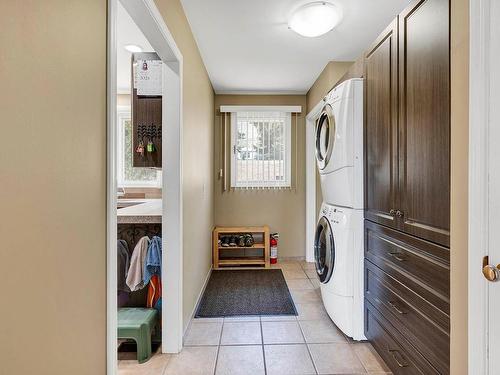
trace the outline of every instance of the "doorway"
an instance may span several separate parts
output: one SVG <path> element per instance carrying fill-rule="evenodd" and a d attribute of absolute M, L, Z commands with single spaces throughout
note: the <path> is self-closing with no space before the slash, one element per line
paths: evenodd
<path fill-rule="evenodd" d="M 117 69 L 117 19 L 119 3 L 130 16 L 161 60 L 162 108 L 160 132 L 161 146 L 162 173 L 159 182 L 161 189 L 161 241 L 163 252 L 161 263 L 163 287 L 161 296 L 164 301 L 161 316 L 162 322 L 168 322 L 168 329 L 161 329 L 162 353 L 178 353 L 182 348 L 183 327 L 182 316 L 182 271 L 183 267 L 182 218 L 182 76 L 183 57 L 175 42 L 153 0 L 108 0 L 107 103 L 107 252 L 107 374 L 117 374 L 117 265 L 117 211 L 118 201 L 117 197 L 119 172 L 118 165 L 118 146 L 120 141 L 118 126 L 120 120 L 118 110 Z"/>

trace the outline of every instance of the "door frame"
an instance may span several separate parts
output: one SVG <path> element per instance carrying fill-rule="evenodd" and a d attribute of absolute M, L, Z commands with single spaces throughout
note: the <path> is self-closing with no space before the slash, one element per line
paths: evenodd
<path fill-rule="evenodd" d="M 119 1 L 124 7 L 155 50 L 163 62 L 163 88 L 169 93 L 168 100 L 163 94 L 163 106 L 162 123 L 170 126 L 162 126 L 162 157 L 163 163 L 162 186 L 162 246 L 164 255 L 162 259 L 163 279 L 162 298 L 170 302 L 163 304 L 162 319 L 169 322 L 169 330 L 162 330 L 162 352 L 167 353 L 178 353 L 182 348 L 183 332 L 182 295 L 183 266 L 182 165 L 182 107 L 183 57 L 153 0 L 113 0 L 108 0 L 107 39 L 107 204 L 107 240 L 106 247 L 107 275 L 106 312 L 107 352 L 107 374 L 112 375 L 117 374 L 117 244 L 117 118 L 117 93 L 116 80 L 117 70 L 116 51 L 117 47 L 116 30 L 117 5 Z"/>
<path fill-rule="evenodd" d="M 488 224 L 488 199 L 489 144 L 488 135 L 491 122 L 490 115 L 490 52 L 492 48 L 490 41 L 490 8 L 491 0 L 469 0 L 470 26 L 469 85 L 469 171 L 468 242 L 468 374 L 488 374 L 488 285 L 481 273 L 481 258 L 487 254 L 488 240 L 485 230 Z"/>
<path fill-rule="evenodd" d="M 316 144 L 315 123 L 316 119 L 320 114 L 324 104 L 324 100 L 320 100 L 306 116 L 306 158 L 305 162 L 306 168 L 306 226 L 305 230 L 306 234 L 306 262 L 314 262 L 314 243 L 317 220 L 316 203 L 316 173 L 317 168 L 316 163 Z"/>

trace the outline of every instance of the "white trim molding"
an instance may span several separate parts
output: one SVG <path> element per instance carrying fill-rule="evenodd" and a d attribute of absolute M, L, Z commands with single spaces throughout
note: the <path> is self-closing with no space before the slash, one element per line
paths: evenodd
<path fill-rule="evenodd" d="M 316 160 L 315 156 L 316 152 L 315 140 L 316 142 L 315 127 L 316 120 L 320 113 L 323 107 L 323 101 L 319 101 L 306 116 L 306 159 L 305 163 L 306 167 L 306 226 L 305 230 L 306 234 L 306 262 L 314 262 L 314 240 L 317 221 L 316 212 Z"/>
<path fill-rule="evenodd" d="M 248 112 L 252 111 L 259 112 L 269 111 L 274 112 L 279 112 L 302 113 L 302 106 L 248 106 L 226 105 L 220 105 L 220 113 L 243 112 Z"/>
<path fill-rule="evenodd" d="M 470 18 L 469 101 L 470 110 L 469 115 L 469 214 L 468 267 L 468 374 L 489 374 L 488 365 L 488 286 L 480 271 L 480 259 L 487 254 L 488 202 L 489 137 L 490 91 L 490 16 L 490 0 L 469 0 Z"/>
<path fill-rule="evenodd" d="M 107 98 L 107 256 L 107 375 L 113 375 L 117 373 L 117 234 L 117 125 L 117 109 L 116 98 L 117 94 L 116 29 L 117 1 L 120 1 L 164 63 L 163 86 L 166 93 L 163 97 L 163 122 L 170 126 L 162 126 L 163 155 L 162 192 L 162 243 L 164 255 L 162 259 L 163 279 L 162 299 L 169 302 L 163 304 L 162 319 L 168 323 L 168 330 L 162 330 L 162 352 L 167 353 L 178 353 L 182 349 L 183 331 L 183 215 L 182 180 L 182 144 L 183 140 L 182 129 L 182 109 L 183 57 L 153 0 L 108 0 Z"/>
<path fill-rule="evenodd" d="M 106 296 L 106 333 L 107 337 L 106 344 L 107 360 L 106 367 L 108 375 L 115 375 L 117 372 L 117 364 L 118 360 L 117 353 L 117 212 L 117 181 L 116 176 L 117 154 L 117 129 L 116 125 L 117 117 L 117 91 L 116 30 L 117 0 L 109 0 L 107 5 L 108 7 L 108 13 L 107 36 L 108 40 L 107 57 L 107 177 L 107 205 L 106 209 L 107 217 L 106 269 L 107 273 L 106 284 L 107 291 Z"/>

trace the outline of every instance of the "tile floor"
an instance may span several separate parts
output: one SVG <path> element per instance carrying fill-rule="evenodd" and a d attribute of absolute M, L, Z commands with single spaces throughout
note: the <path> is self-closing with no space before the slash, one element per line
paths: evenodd
<path fill-rule="evenodd" d="M 314 269 L 314 264 L 301 261 L 283 261 L 275 268 L 281 268 L 299 313 L 298 317 L 292 316 L 265 316 L 206 319 L 194 319 L 186 333 L 183 352 L 176 355 L 156 354 L 147 363 L 140 365 L 134 360 L 120 360 L 118 364 L 119 375 L 255 375 L 362 374 L 379 375 L 391 373 L 369 343 L 356 343 L 349 339 L 332 323 L 322 305 L 319 288 Z"/>

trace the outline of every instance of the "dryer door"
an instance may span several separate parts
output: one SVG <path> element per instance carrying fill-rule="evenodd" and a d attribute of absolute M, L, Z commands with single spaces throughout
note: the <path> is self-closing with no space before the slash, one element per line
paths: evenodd
<path fill-rule="evenodd" d="M 332 230 L 329 222 L 325 216 L 322 216 L 319 220 L 315 236 L 314 248 L 315 252 L 315 259 L 316 271 L 321 283 L 328 283 L 332 275 L 335 262 L 335 245 Z"/>
<path fill-rule="evenodd" d="M 324 107 L 319 117 L 316 121 L 316 158 L 318 163 L 318 167 L 321 171 L 326 167 L 331 157 L 335 140 L 336 128 L 335 117 L 331 105 L 327 104 Z"/>

